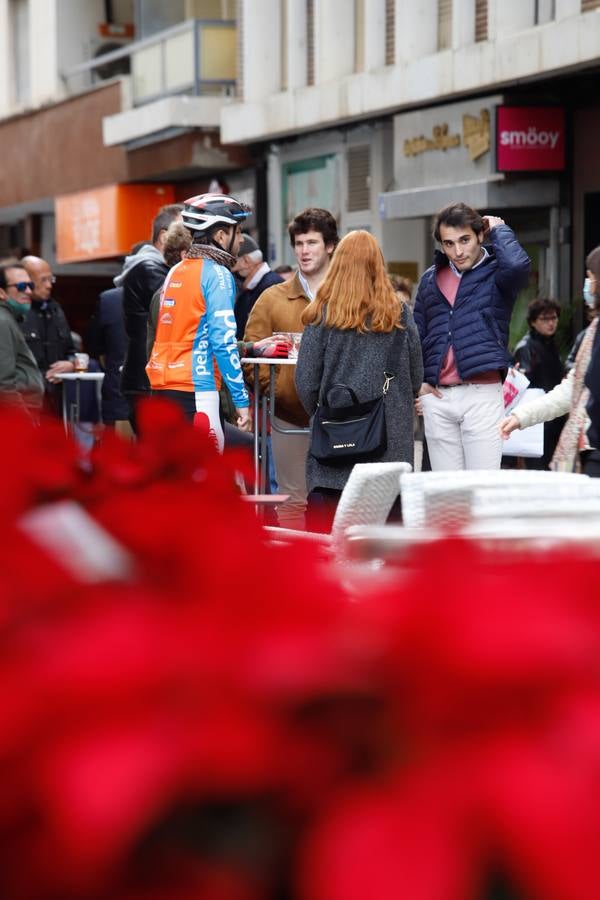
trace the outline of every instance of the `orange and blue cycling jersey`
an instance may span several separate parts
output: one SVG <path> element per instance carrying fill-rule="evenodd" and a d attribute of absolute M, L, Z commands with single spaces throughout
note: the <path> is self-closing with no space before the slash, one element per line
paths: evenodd
<path fill-rule="evenodd" d="M 185 259 L 170 270 L 164 285 L 158 317 L 156 336 L 146 371 L 153 390 L 169 390 L 194 392 L 217 391 L 220 387 L 222 374 L 236 407 L 243 408 L 250 405 L 243 378 L 236 339 L 236 325 L 233 307 L 235 288 L 233 276 L 229 270 L 210 259 Z"/>

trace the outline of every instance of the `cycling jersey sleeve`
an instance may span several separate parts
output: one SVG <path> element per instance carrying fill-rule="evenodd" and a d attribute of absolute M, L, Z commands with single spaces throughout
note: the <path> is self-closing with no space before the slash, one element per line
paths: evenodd
<path fill-rule="evenodd" d="M 222 376 L 231 394 L 235 407 L 242 408 L 249 406 L 249 398 L 245 387 L 236 340 L 236 323 L 233 308 L 235 293 L 235 283 L 232 275 L 226 268 L 206 259 L 202 273 L 202 292 L 205 299 L 209 347 L 216 361 Z"/>

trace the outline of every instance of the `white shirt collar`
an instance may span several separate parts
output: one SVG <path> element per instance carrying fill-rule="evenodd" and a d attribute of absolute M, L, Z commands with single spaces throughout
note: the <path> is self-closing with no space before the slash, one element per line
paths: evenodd
<path fill-rule="evenodd" d="M 300 283 L 306 295 L 311 301 L 315 299 L 312 291 L 307 281 L 299 269 L 297 273 Z"/>
<path fill-rule="evenodd" d="M 482 264 L 490 255 L 486 248 L 482 245 L 481 245 L 482 255 L 478 262 L 473 266 L 472 265 L 471 270 L 476 268 Z M 449 259 L 449 265 L 453 273 L 459 278 L 461 278 L 463 273 L 458 270 L 453 263 Z"/>

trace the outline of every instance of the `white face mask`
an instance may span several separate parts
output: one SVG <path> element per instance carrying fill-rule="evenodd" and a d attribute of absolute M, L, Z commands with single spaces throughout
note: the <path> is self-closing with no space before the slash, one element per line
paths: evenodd
<path fill-rule="evenodd" d="M 591 290 L 591 282 L 589 277 L 586 277 L 584 282 L 583 291 L 583 295 L 586 305 L 591 308 L 595 307 L 596 299 L 595 294 Z"/>

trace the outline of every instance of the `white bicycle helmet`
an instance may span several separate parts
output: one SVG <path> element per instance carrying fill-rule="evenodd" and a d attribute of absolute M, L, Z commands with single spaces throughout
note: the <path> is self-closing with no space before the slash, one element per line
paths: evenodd
<path fill-rule="evenodd" d="M 213 193 L 205 193 L 186 200 L 182 214 L 183 224 L 192 232 L 199 233 L 208 231 L 215 226 L 221 224 L 231 226 L 244 221 L 251 213 L 251 209 L 231 196 Z"/>

